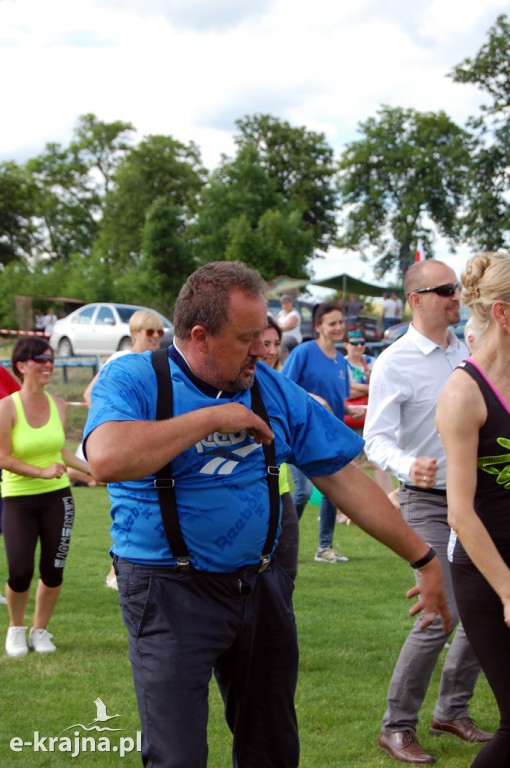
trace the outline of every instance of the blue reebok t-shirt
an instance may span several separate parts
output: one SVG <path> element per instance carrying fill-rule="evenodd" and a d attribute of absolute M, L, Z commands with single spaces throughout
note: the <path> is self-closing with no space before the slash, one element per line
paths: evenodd
<path fill-rule="evenodd" d="M 319 395 L 325 399 L 332 409 L 337 418 L 343 420 L 345 413 L 345 399 L 350 396 L 350 387 L 347 363 L 343 354 L 338 351 L 334 359 L 329 357 L 321 350 L 316 341 L 309 341 L 299 345 L 292 350 L 283 366 L 282 373 L 309 393 Z"/>
<path fill-rule="evenodd" d="M 244 431 L 230 434 L 213 433 L 171 460 L 180 526 L 195 568 L 215 572 L 230 572 L 245 565 L 258 563 L 266 539 L 269 520 L 269 496 L 263 448 Z M 339 470 L 359 454 L 364 441 L 293 383 L 264 364 L 258 364 L 256 376 L 262 398 L 274 432 L 277 463 L 289 462 L 298 465 L 306 475 L 327 475 Z M 160 565 L 175 564 L 163 528 L 154 476 L 142 479 L 108 484 L 111 502 L 113 553 L 132 562 Z M 84 433 L 84 441 L 99 424 L 111 421 L 154 420 L 156 416 L 157 383 L 149 352 L 115 359 L 101 373 L 94 387 L 91 406 Z M 170 358 L 175 417 L 205 407 L 220 406 L 226 402 L 211 395 Z M 248 390 L 232 394 L 228 402 L 239 402 L 251 409 L 251 394 Z"/>

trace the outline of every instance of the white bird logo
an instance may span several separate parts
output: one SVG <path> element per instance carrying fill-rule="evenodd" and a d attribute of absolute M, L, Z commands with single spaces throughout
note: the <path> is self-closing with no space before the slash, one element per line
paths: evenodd
<path fill-rule="evenodd" d="M 76 723 L 62 730 L 66 731 L 72 728 L 80 727 L 87 731 L 95 730 L 98 731 L 115 731 L 124 730 L 121 728 L 100 727 L 94 723 L 105 723 L 111 719 L 122 716 L 120 714 L 108 715 L 105 703 L 98 696 L 94 701 L 96 708 L 96 716 L 93 721 L 87 724 L 87 726 L 80 723 Z"/>
<path fill-rule="evenodd" d="M 96 716 L 92 722 L 105 722 L 110 719 L 121 716 L 119 714 L 113 715 L 108 715 L 105 704 L 99 696 L 94 701 L 97 711 Z"/>

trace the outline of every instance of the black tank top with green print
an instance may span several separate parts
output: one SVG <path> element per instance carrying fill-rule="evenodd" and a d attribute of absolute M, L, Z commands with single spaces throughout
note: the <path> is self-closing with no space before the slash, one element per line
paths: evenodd
<path fill-rule="evenodd" d="M 479 432 L 477 471 L 477 483 L 474 506 L 477 513 L 506 562 L 510 562 L 510 406 L 485 376 L 483 371 L 469 358 L 459 365 L 477 384 L 486 403 L 488 415 L 486 420 Z M 458 539 L 453 552 L 453 563 L 463 563 L 471 561 Z"/>

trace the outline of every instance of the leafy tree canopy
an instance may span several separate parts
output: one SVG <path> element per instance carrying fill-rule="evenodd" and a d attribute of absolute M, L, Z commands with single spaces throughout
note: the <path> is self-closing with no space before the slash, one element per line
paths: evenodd
<path fill-rule="evenodd" d="M 98 222 L 102 214 L 102 204 L 105 192 L 111 183 L 111 176 L 127 147 L 125 136 L 134 129 L 130 124 L 118 121 L 111 123 L 100 122 L 94 115 L 88 114 L 79 118 L 69 147 L 63 147 L 57 143 L 49 143 L 42 154 L 27 163 L 27 169 L 31 174 L 38 191 L 36 202 L 36 214 L 43 225 L 39 227 L 40 237 L 39 252 L 51 261 L 58 258 L 69 259 L 73 253 L 89 254 L 97 234 Z"/>
<path fill-rule="evenodd" d="M 430 253 L 432 237 L 430 219 L 441 233 L 452 242 L 459 240 L 460 230 L 457 212 L 462 203 L 466 172 L 469 161 L 465 131 L 456 125 L 444 112 L 422 113 L 414 110 L 382 106 L 376 118 L 371 118 L 360 124 L 361 139 L 347 146 L 340 163 L 340 193 L 344 207 L 343 230 L 338 242 L 340 246 L 357 250 L 362 254 L 371 247 L 378 253 L 374 271 L 380 276 L 397 266 L 402 274 L 406 270 L 414 255 L 413 247 L 419 238 L 423 239 Z"/>
<path fill-rule="evenodd" d="M 130 150 L 114 174 L 112 190 L 107 194 L 96 247 L 97 252 L 117 269 L 119 274 L 132 268 L 139 260 L 142 250 L 143 232 L 147 213 L 156 201 L 165 201 L 170 208 L 179 207 L 186 223 L 191 220 L 196 210 L 198 197 L 205 180 L 205 170 L 201 163 L 199 149 L 192 143 L 185 145 L 168 136 L 148 136 L 138 146 Z"/>
<path fill-rule="evenodd" d="M 468 124 L 473 131 L 471 143 L 471 160 L 467 190 L 468 204 L 464 222 L 465 237 L 475 248 L 491 250 L 508 245 L 510 233 L 510 205 L 507 197 L 510 187 L 510 25 L 505 15 L 500 15 L 488 33 L 488 39 L 474 58 L 467 58 L 449 74 L 455 82 L 474 84 L 489 97 L 489 101 L 481 105 L 479 114 L 470 118 Z"/>
<path fill-rule="evenodd" d="M 237 153 L 233 160 L 224 157 L 202 196 L 195 233 L 197 252 L 201 260 L 208 261 L 220 258 L 240 259 L 257 269 L 267 278 L 280 274 L 291 274 L 296 277 L 307 277 L 307 264 L 318 249 L 325 249 L 332 243 L 336 228 L 337 191 L 335 186 L 337 170 L 331 149 L 326 144 L 323 136 L 290 125 L 266 114 L 238 121 L 240 132 L 236 139 Z"/>
<path fill-rule="evenodd" d="M 30 259 L 37 243 L 36 229 L 32 222 L 35 211 L 35 196 L 36 190 L 29 175 L 24 168 L 11 161 L 0 164 L 0 265 L 4 266 L 15 259 L 26 260 Z"/>

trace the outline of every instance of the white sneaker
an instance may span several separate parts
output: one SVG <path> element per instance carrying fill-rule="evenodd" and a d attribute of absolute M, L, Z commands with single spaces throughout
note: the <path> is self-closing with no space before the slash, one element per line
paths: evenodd
<path fill-rule="evenodd" d="M 1 594 L 0 595 L 0 604 L 7 605 L 7 600 L 5 596 Z"/>
<path fill-rule="evenodd" d="M 314 560 L 318 562 L 339 563 L 344 563 L 349 561 L 349 558 L 340 554 L 332 547 L 327 547 L 325 548 L 319 548 L 315 555 Z"/>
<path fill-rule="evenodd" d="M 26 639 L 26 627 L 17 627 L 13 626 L 8 628 L 5 645 L 6 655 L 12 658 L 24 656 L 28 653 L 28 649 Z"/>
<path fill-rule="evenodd" d="M 29 635 L 29 647 L 39 653 L 47 653 L 56 651 L 56 646 L 51 641 L 52 635 L 45 629 L 39 628 L 37 629 L 31 629 Z"/>

